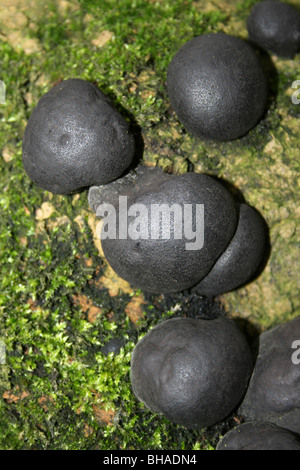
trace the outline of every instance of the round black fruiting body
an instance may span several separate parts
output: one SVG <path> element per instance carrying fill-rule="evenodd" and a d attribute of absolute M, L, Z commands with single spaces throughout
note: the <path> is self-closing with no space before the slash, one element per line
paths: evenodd
<path fill-rule="evenodd" d="M 251 421 L 237 426 L 224 435 L 217 445 L 216 450 L 300 450 L 300 441 L 299 436 L 267 421 Z"/>
<path fill-rule="evenodd" d="M 203 174 L 189 173 L 177 176 L 162 175 L 149 171 L 142 171 L 136 178 L 117 185 L 120 191 L 123 187 L 130 196 L 125 207 L 117 206 L 115 217 L 104 221 L 101 235 L 104 254 L 110 265 L 119 276 L 127 281 L 135 288 L 154 293 L 171 293 L 193 288 L 200 295 L 212 296 L 235 289 L 253 279 L 260 269 L 268 243 L 267 225 L 261 215 L 247 204 L 236 204 L 230 192 L 216 178 Z M 101 188 L 91 188 L 89 201 L 98 216 L 97 204 L 106 201 L 110 194 L 116 204 L 116 182 Z M 109 235 L 108 224 L 112 219 L 117 227 L 113 237 Z M 131 187 L 140 189 L 132 191 Z M 134 234 L 131 227 L 135 228 Z"/>
<path fill-rule="evenodd" d="M 23 138 L 23 165 L 29 177 L 43 189 L 60 194 L 73 194 L 84 188 L 97 184 L 105 184 L 121 176 L 130 165 L 134 157 L 135 149 L 134 139 L 129 130 L 129 125 L 115 108 L 109 98 L 92 83 L 78 79 L 69 79 L 58 84 L 42 97 L 33 111 L 28 121 Z"/>
<path fill-rule="evenodd" d="M 254 50 L 244 41 L 236 37 L 222 33 L 215 34 L 211 33 L 196 37 L 184 44 L 174 57 L 169 65 L 167 75 L 167 90 L 171 104 L 179 120 L 187 130 L 196 136 L 221 141 L 237 139 L 245 134 L 256 125 L 265 111 L 267 96 L 267 82 L 262 66 Z"/>
<path fill-rule="evenodd" d="M 273 0 L 267 0 L 255 5 L 251 11 L 247 21 L 247 27 L 250 40 L 265 50 L 286 58 L 293 58 L 300 49 L 300 13 L 291 5 Z"/>
<path fill-rule="evenodd" d="M 215 424 L 229 415 L 237 405 L 245 393 L 249 378 L 252 371 L 252 359 L 248 344 L 244 337 L 233 321 L 222 317 L 214 320 L 208 320 L 185 318 L 175 318 L 162 322 L 147 333 L 137 344 L 132 354 L 131 365 L 131 379 L 132 389 L 137 398 L 153 411 L 161 413 L 172 422 L 183 425 L 189 428 L 204 427 Z"/>
<path fill-rule="evenodd" d="M 276 424 L 281 427 L 300 435 L 300 315 L 294 319 L 276 326 L 264 332 L 260 335 L 259 340 L 255 345 L 258 353 L 253 372 L 247 391 L 238 411 L 240 416 L 246 421 L 263 420 Z"/>

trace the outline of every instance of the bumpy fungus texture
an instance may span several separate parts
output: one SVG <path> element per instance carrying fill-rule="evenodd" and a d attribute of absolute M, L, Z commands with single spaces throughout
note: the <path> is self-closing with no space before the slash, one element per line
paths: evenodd
<path fill-rule="evenodd" d="M 300 435 L 300 364 L 298 363 L 300 356 L 299 347 L 294 341 L 300 339 L 300 315 L 293 320 L 275 327 L 267 331 L 260 335 L 259 340 L 258 355 L 247 393 L 239 409 L 239 413 L 246 421 L 257 420 L 265 420 L 271 422 Z"/>
<path fill-rule="evenodd" d="M 250 40 L 265 50 L 269 51 L 279 56 L 291 58 L 300 50 L 300 13 L 292 6 L 278 1 L 268 0 L 257 4 L 253 8 L 248 18 L 247 25 Z"/>
<path fill-rule="evenodd" d="M 236 37 L 221 33 L 214 34 L 212 33 L 196 37 L 184 44 L 174 57 L 168 67 L 167 80 L 167 89 L 170 101 L 180 122 L 184 125 L 187 130 L 196 136 L 222 141 L 235 139 L 242 136 L 255 126 L 264 113 L 267 97 L 267 84 L 265 75 L 259 60 L 254 51 L 246 42 Z"/>
<path fill-rule="evenodd" d="M 23 161 L 24 167 L 29 177 L 42 188 L 57 194 L 71 194 L 77 192 L 83 188 L 96 184 L 103 184 L 120 177 L 130 165 L 133 159 L 135 150 L 134 139 L 130 133 L 128 124 L 115 108 L 109 98 L 92 83 L 78 79 L 69 79 L 58 84 L 42 97 L 28 120 L 23 139 Z"/>
<path fill-rule="evenodd" d="M 138 399 L 154 412 L 161 413 L 170 421 L 191 428 L 210 426 L 220 421 L 230 414 L 244 395 L 252 369 L 252 360 L 249 347 L 244 337 L 233 321 L 222 317 L 214 320 L 208 320 L 185 318 L 176 318 L 165 321 L 152 329 L 138 342 L 132 354 L 131 365 L 131 383 L 133 392 Z"/>
<path fill-rule="evenodd" d="M 273 424 L 261 421 L 252 421 L 254 422 L 244 423 L 229 431 L 219 442 L 215 450 L 300 450 L 300 443 L 299 436 Z"/>
<path fill-rule="evenodd" d="M 223 184 L 208 175 L 191 173 L 178 176 L 167 175 L 160 171 L 142 170 L 139 176 L 131 178 L 100 187 L 90 188 L 89 203 L 98 216 L 97 205 L 111 200 L 116 204 L 118 191 L 123 189 L 128 197 L 127 207 L 116 209 L 116 232 L 114 237 L 105 234 L 109 225 L 104 221 L 102 233 L 102 245 L 105 257 L 116 273 L 136 288 L 140 288 L 147 292 L 158 293 L 170 293 L 195 288 L 198 294 L 213 296 L 236 288 L 252 279 L 260 266 L 268 243 L 267 228 L 263 218 L 253 209 L 245 204 L 236 204 L 230 193 Z M 167 209 L 157 216 L 156 208 Z M 126 222 L 129 235 L 123 234 Z M 137 228 L 134 233 L 129 233 L 132 225 Z M 203 210 L 202 217 L 198 209 L 202 204 Z M 167 225 L 171 232 L 163 231 Z M 191 218 L 186 210 L 190 209 Z"/>

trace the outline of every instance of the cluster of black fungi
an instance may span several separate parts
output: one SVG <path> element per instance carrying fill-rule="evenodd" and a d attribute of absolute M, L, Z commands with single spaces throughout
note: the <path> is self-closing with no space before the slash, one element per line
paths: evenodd
<path fill-rule="evenodd" d="M 244 201 L 238 200 L 225 182 L 209 175 L 190 172 L 183 175 L 170 175 L 160 170 L 140 166 L 132 168 L 136 155 L 135 139 L 127 122 L 115 108 L 111 101 L 95 84 L 79 79 L 67 79 L 58 84 L 42 97 L 28 120 L 23 139 L 23 165 L 31 180 L 44 189 L 59 194 L 72 194 L 89 187 L 89 205 L 95 212 L 102 203 L 117 203 L 117 195 L 128 195 L 129 205 L 138 204 L 149 210 L 154 205 L 175 205 L 181 208 L 199 205 L 204 208 L 203 231 L 198 249 L 187 249 L 188 240 L 183 237 L 122 237 L 102 237 L 103 252 L 113 269 L 133 286 L 154 293 L 173 293 L 191 289 L 203 296 L 215 296 L 235 289 L 254 279 L 264 266 L 268 244 L 267 224 L 261 215 Z M 132 354 L 131 373 L 132 389 L 137 398 L 153 411 L 165 415 L 170 421 L 192 428 L 207 427 L 219 422 L 236 409 L 245 422 L 229 432 L 218 444 L 218 449 L 300 449 L 300 395 L 299 391 L 300 369 L 297 355 L 291 348 L 294 339 L 300 336 L 300 317 L 261 334 L 255 347 L 251 346 L 233 320 L 225 317 L 210 320 L 188 318 L 170 318 L 158 324 L 138 342 Z M 267 80 L 257 52 L 251 44 L 285 57 L 293 57 L 300 49 L 300 15 L 293 7 L 280 2 L 267 0 L 254 6 L 248 20 L 249 42 L 224 33 L 201 35 L 184 44 L 170 63 L 167 74 L 167 90 L 171 104 L 179 120 L 188 131 L 197 137 L 222 141 L 237 139 L 254 127 L 265 113 L 268 95 Z M 147 210 L 140 213 L 138 221 L 140 233 L 149 233 L 154 224 Z M 117 213 L 117 224 L 124 214 Z M 191 227 L 196 229 L 194 215 Z"/>

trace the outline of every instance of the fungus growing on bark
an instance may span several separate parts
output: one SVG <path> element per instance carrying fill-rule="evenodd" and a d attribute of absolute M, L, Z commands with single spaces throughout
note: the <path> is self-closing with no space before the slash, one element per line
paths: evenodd
<path fill-rule="evenodd" d="M 211 33 L 198 36 L 184 44 L 174 57 L 169 65 L 167 75 L 167 90 L 171 104 L 179 120 L 189 132 L 197 136 L 220 141 L 231 140 L 241 137 L 257 124 L 265 110 L 267 98 L 267 81 L 261 64 L 252 47 L 239 38 L 223 33 Z"/>
<path fill-rule="evenodd" d="M 28 121 L 23 138 L 23 165 L 30 179 L 44 189 L 59 194 L 72 194 L 92 185 L 107 183 L 121 176 L 130 165 L 133 159 L 135 151 L 134 139 L 129 130 L 129 126 L 125 120 L 115 108 L 109 98 L 92 83 L 78 79 L 68 79 L 56 85 L 39 100 Z"/>
<path fill-rule="evenodd" d="M 133 392 L 138 399 L 154 412 L 161 413 L 172 422 L 183 425 L 189 428 L 206 427 L 217 423 L 229 415 L 239 403 L 245 392 L 252 370 L 252 360 L 250 350 L 246 339 L 232 320 L 221 317 L 214 320 L 207 320 L 187 318 L 175 318 L 162 322 L 147 333 L 137 344 L 132 354 L 131 365 L 131 383 Z"/>

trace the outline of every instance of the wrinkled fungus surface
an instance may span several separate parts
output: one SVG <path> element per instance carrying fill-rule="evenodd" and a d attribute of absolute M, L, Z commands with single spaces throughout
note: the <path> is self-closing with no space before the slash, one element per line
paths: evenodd
<path fill-rule="evenodd" d="M 77 192 L 83 188 L 96 184 L 104 184 L 122 175 L 132 162 L 135 150 L 134 140 L 129 131 L 129 126 L 125 120 L 115 108 L 109 98 L 92 83 L 79 79 L 69 79 L 58 84 L 42 97 L 28 120 L 23 139 L 23 163 L 28 176 L 37 184 L 44 189 L 59 194 L 69 194 Z"/>
<path fill-rule="evenodd" d="M 254 422 L 244 423 L 229 431 L 218 443 L 216 450 L 300 450 L 300 441 L 298 436 L 274 424 L 261 421 L 252 421 Z"/>
<path fill-rule="evenodd" d="M 246 421 L 259 419 L 269 421 L 293 432 L 300 434 L 300 347 L 299 343 L 300 337 L 300 315 L 293 320 L 275 327 L 261 334 L 259 338 L 258 355 L 247 393 L 240 407 L 239 412 Z"/>
<path fill-rule="evenodd" d="M 275 54 L 282 57 L 293 58 L 296 53 L 300 50 L 300 13 L 291 5 L 277 1 L 272 0 L 268 0 L 257 4 L 253 8 L 248 18 L 247 25 L 250 40 L 262 48 Z"/>
<path fill-rule="evenodd" d="M 244 337 L 233 321 L 225 318 L 220 318 L 213 320 L 208 320 L 185 318 L 174 318 L 161 323 L 148 332 L 137 344 L 132 354 L 131 367 L 131 379 L 132 389 L 137 398 L 153 411 L 163 414 L 166 418 L 175 423 L 181 424 L 189 428 L 210 426 L 225 418 L 238 404 L 245 392 L 252 369 L 252 360 L 250 350 Z"/>
<path fill-rule="evenodd" d="M 167 89 L 170 101 L 180 122 L 184 125 L 187 130 L 196 136 L 222 141 L 235 139 L 242 136 L 255 126 L 264 113 L 267 96 L 267 86 L 265 74 L 254 50 L 244 41 L 236 37 L 222 33 L 212 33 L 196 37 L 184 44 L 171 61 L 167 74 Z"/>

